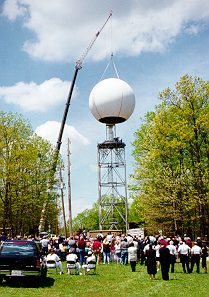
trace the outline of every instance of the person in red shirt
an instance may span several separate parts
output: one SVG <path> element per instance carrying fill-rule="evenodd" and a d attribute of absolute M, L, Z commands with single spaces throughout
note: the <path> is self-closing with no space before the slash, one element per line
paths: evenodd
<path fill-rule="evenodd" d="M 84 262 L 85 252 L 86 243 L 83 237 L 84 236 L 81 236 L 78 241 L 77 244 L 79 250 L 80 264 L 82 266 Z"/>
<path fill-rule="evenodd" d="M 102 246 L 100 240 L 99 242 L 98 238 L 95 238 L 95 240 L 93 242 L 92 250 L 96 258 L 97 264 L 99 264 L 101 255 L 101 250 Z"/>
<path fill-rule="evenodd" d="M 186 244 L 191 248 L 192 248 L 192 240 L 188 237 L 185 241 Z"/>

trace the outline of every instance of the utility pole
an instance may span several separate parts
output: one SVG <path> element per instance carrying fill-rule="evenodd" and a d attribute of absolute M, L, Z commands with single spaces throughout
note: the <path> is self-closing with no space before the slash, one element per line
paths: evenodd
<path fill-rule="evenodd" d="M 61 196 L 62 208 L 63 218 L 64 228 L 64 232 L 65 238 L 67 238 L 67 234 L 66 223 L 65 211 L 64 200 L 64 186 L 62 174 L 62 170 L 60 167 L 60 176 L 61 186 L 60 184 Z"/>
<path fill-rule="evenodd" d="M 71 168 L 70 156 L 71 152 L 70 154 L 70 141 L 68 137 L 68 146 L 67 150 L 68 164 L 68 196 L 69 212 L 69 232 L 71 237 L 73 232 L 72 227 L 72 214 L 71 197 L 71 171 L 70 166 Z"/>
<path fill-rule="evenodd" d="M 60 235 L 59 234 L 59 201 L 58 203 L 59 199 L 59 195 L 60 194 L 56 193 L 56 236 Z"/>

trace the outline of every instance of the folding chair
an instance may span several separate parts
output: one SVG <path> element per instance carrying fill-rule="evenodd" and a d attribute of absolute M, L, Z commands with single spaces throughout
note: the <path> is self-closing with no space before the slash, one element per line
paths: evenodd
<path fill-rule="evenodd" d="M 57 274 L 57 270 L 56 261 L 54 260 L 49 260 L 46 262 L 47 268 L 47 270 L 50 270 L 55 269 L 56 270 L 56 274 Z"/>
<path fill-rule="evenodd" d="M 76 262 L 74 261 L 67 261 L 67 273 L 70 274 L 72 273 L 70 272 L 74 272 L 74 274 L 78 274 L 78 270 L 76 266 Z"/>
<path fill-rule="evenodd" d="M 92 270 L 93 274 L 96 274 L 96 262 L 94 261 L 90 261 L 89 263 L 88 261 L 87 267 L 88 268 L 84 270 L 85 272 L 85 274 L 89 274 Z"/>

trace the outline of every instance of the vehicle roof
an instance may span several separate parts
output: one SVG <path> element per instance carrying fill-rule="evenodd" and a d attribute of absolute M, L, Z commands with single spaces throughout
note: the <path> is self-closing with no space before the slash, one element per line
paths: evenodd
<path fill-rule="evenodd" d="M 12 243 L 23 244 L 27 244 L 25 243 L 29 244 L 33 244 L 36 242 L 27 240 L 12 239 L 11 239 L 6 240 L 3 242 L 7 243 Z"/>

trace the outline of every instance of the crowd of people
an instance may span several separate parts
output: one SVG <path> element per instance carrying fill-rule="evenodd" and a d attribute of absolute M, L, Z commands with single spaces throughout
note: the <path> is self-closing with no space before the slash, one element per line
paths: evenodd
<path fill-rule="evenodd" d="M 63 274 L 62 261 L 75 261 L 78 274 L 81 274 L 81 268 L 88 269 L 88 262 L 93 260 L 97 265 L 101 263 L 105 264 L 116 263 L 114 264 L 125 265 L 130 264 L 131 270 L 135 273 L 137 262 L 141 265 L 146 265 L 148 274 L 150 279 L 154 279 L 158 271 L 161 271 L 163 280 L 169 280 L 169 273 L 174 273 L 177 260 L 181 263 L 183 272 L 186 273 L 192 273 L 196 265 L 196 272 L 200 274 L 200 264 L 204 273 L 207 273 L 207 266 L 208 248 L 206 242 L 199 237 L 192 241 L 186 234 L 184 237 L 176 236 L 171 238 L 164 236 L 135 236 L 120 234 L 122 235 L 113 234 L 110 232 L 106 235 L 99 233 L 94 237 L 87 237 L 84 233 L 77 236 L 72 236 L 66 239 L 60 236 L 48 238 L 47 236 L 43 236 L 40 240 L 42 246 L 42 250 L 45 255 L 47 260 L 55 260 L 60 271 L 60 274 Z"/>
<path fill-rule="evenodd" d="M 97 264 L 101 263 L 106 264 L 114 263 L 124 265 L 130 264 L 131 270 L 135 273 L 137 262 L 141 265 L 146 265 L 148 274 L 150 279 L 154 279 L 157 271 L 161 271 L 163 280 L 169 280 L 169 273 L 175 273 L 175 264 L 178 258 L 184 273 L 192 273 L 196 264 L 196 272 L 200 274 L 200 263 L 202 266 L 203 272 L 207 273 L 207 266 L 208 248 L 205 242 L 198 236 L 194 242 L 185 235 L 184 237 L 176 236 L 172 238 L 168 238 L 164 236 L 147 236 L 115 235 L 110 232 L 104 236 L 100 232 L 95 238 L 87 237 L 82 234 L 79 236 L 72 236 L 66 239 L 54 238 L 49 239 L 45 237 L 41 240 L 42 246 L 44 251 L 48 252 L 52 250 L 60 257 L 61 261 L 65 260 L 69 257 L 76 257 L 79 272 L 81 267 L 85 267 L 87 258 L 89 254 L 94 256 Z"/>

